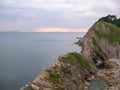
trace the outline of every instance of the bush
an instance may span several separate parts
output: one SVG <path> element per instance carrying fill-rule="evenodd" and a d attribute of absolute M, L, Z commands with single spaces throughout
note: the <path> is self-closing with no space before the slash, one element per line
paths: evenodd
<path fill-rule="evenodd" d="M 101 21 L 102 21 L 114 24 L 118 26 L 119 28 L 120 26 L 120 17 L 118 20 L 117 17 L 114 15 L 109 15 L 104 17 L 103 17 L 98 20 Z"/>

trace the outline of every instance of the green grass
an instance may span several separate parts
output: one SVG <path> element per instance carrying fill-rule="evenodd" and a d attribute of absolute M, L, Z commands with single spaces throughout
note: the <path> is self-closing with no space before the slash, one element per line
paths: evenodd
<path fill-rule="evenodd" d="M 92 39 L 92 44 L 98 48 L 98 52 L 100 55 L 104 55 L 107 59 L 107 55 L 106 54 L 101 48 L 98 44 L 95 38 L 93 36 Z M 100 37 L 102 36 L 98 34 L 99 38 Z M 99 32 L 98 31 L 98 33 L 99 33 Z"/>
<path fill-rule="evenodd" d="M 96 40 L 94 40 L 96 39 L 92 37 L 92 42 L 95 47 L 97 44 Z"/>
<path fill-rule="evenodd" d="M 49 77 L 49 80 L 53 82 L 55 84 L 62 84 L 63 82 L 63 80 L 62 80 L 60 75 L 56 73 L 54 73 L 52 72 Z"/>
<path fill-rule="evenodd" d="M 109 33 L 105 33 L 101 30 L 102 31 L 98 31 L 94 30 L 94 32 L 98 38 L 105 38 L 111 43 L 118 42 L 120 45 L 120 28 L 113 24 L 101 21 L 103 22 L 100 23 L 102 23 L 110 29 Z"/>
<path fill-rule="evenodd" d="M 84 56 L 77 54 L 79 53 L 73 53 L 75 52 L 71 53 L 70 53 L 60 58 L 62 59 L 62 60 L 70 63 L 73 64 L 76 62 L 78 62 L 80 66 L 80 69 L 89 68 L 91 68 L 90 62 L 83 57 Z"/>
<path fill-rule="evenodd" d="M 103 52 L 99 45 L 98 46 L 98 52 L 102 54 Z"/>
<path fill-rule="evenodd" d="M 100 38 L 105 38 L 105 33 L 102 33 L 104 32 L 94 30 L 95 35 L 99 38 L 102 39 Z"/>

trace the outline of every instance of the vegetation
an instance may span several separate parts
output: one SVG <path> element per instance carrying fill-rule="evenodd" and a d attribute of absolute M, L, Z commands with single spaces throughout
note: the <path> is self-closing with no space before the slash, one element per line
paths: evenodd
<path fill-rule="evenodd" d="M 103 52 L 99 45 L 97 43 L 94 37 L 92 37 L 92 42 L 94 46 L 97 46 L 99 54 L 103 54 Z"/>
<path fill-rule="evenodd" d="M 98 31 L 94 30 L 94 32 L 98 38 L 106 38 L 110 43 L 119 42 L 120 44 L 120 28 L 113 24 L 105 22 L 102 21 L 102 24 L 103 22 L 105 26 L 106 25 L 109 29 L 110 30 L 108 34 L 101 31 Z"/>
<path fill-rule="evenodd" d="M 119 28 L 120 26 L 120 17 L 118 20 L 117 17 L 114 15 L 110 15 L 103 17 L 99 19 L 99 21 L 103 21 L 117 25 Z"/>
<path fill-rule="evenodd" d="M 63 60 L 72 64 L 75 64 L 73 63 L 78 62 L 80 66 L 80 69 L 89 68 L 91 67 L 90 62 L 83 57 L 84 56 L 77 54 L 79 53 L 73 53 L 75 52 L 71 53 L 70 53 L 60 58 Z"/>
<path fill-rule="evenodd" d="M 97 43 L 94 37 L 92 37 L 92 42 L 95 47 L 97 44 Z"/>
<path fill-rule="evenodd" d="M 63 83 L 63 80 L 62 80 L 60 75 L 56 73 L 51 73 L 49 77 L 49 80 L 53 82 L 54 84 L 58 84 L 56 83 L 61 84 Z"/>
<path fill-rule="evenodd" d="M 98 54 L 103 56 L 104 55 L 107 59 L 107 55 L 106 54 L 101 48 L 98 44 L 95 38 L 93 36 L 92 39 L 92 44 L 98 48 Z M 100 32 L 95 32 L 99 35 L 97 36 L 100 37 L 102 36 L 98 33 Z"/>
<path fill-rule="evenodd" d="M 98 47 L 98 51 L 101 55 L 102 54 L 104 53 L 102 49 L 101 49 L 99 45 L 96 47 Z"/>

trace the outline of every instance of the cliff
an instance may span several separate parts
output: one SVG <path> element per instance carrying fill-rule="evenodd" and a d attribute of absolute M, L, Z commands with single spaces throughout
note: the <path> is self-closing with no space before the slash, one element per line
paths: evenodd
<path fill-rule="evenodd" d="M 86 60 L 86 58 L 82 56 L 82 55 L 75 52 L 71 53 L 69 53 L 63 56 L 59 57 L 58 58 L 54 64 L 48 68 L 47 68 L 43 70 L 42 71 L 38 76 L 33 82 L 26 85 L 25 87 L 21 88 L 21 90 L 87 90 L 87 81 L 88 81 L 95 75 L 96 71 L 95 67 L 94 67 L 90 61 Z"/>
<path fill-rule="evenodd" d="M 113 24 L 101 21 L 96 22 L 93 26 L 92 26 L 84 37 L 77 42 L 77 44 L 83 47 L 82 54 L 88 58 L 89 59 L 94 61 L 96 65 L 97 64 L 100 62 L 101 62 L 101 66 L 100 67 L 104 67 L 104 62 L 105 64 L 104 60 L 105 61 L 112 58 L 119 59 L 120 59 L 120 28 Z M 99 67 L 99 65 L 97 66 Z"/>
<path fill-rule="evenodd" d="M 97 70 L 96 78 L 99 78 L 105 81 L 108 87 L 107 89 L 110 90 L 119 90 L 120 88 L 120 56 L 120 28 L 114 24 L 102 21 L 98 21 L 91 27 L 85 36 L 76 43 L 77 44 L 83 47 L 83 49 L 81 53 L 89 60 L 92 60 L 96 66 Z"/>
<path fill-rule="evenodd" d="M 77 53 L 75 52 L 66 54 L 66 55 L 58 57 L 58 59 L 54 64 L 47 68 L 42 70 L 38 76 L 37 76 L 33 82 L 26 84 L 27 85 L 23 87 L 19 90 L 88 90 L 89 89 L 90 81 L 94 79 L 98 79 L 103 80 L 106 84 L 107 86 L 108 87 L 103 90 L 119 90 L 120 88 L 120 79 L 119 81 L 120 75 L 120 32 L 120 28 L 114 24 L 102 21 L 97 21 L 88 31 L 85 36 L 76 43 L 77 44 L 81 46 L 83 48 L 81 53 Z"/>

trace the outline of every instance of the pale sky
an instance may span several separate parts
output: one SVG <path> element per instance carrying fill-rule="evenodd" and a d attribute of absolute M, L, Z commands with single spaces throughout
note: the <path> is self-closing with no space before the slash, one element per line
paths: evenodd
<path fill-rule="evenodd" d="M 0 0 L 0 31 L 7 31 L 34 32 L 49 32 L 53 31 L 64 32 L 86 32 L 92 25 L 96 21 L 101 17 L 109 14 L 116 15 L 119 17 L 120 17 L 120 0 Z"/>

